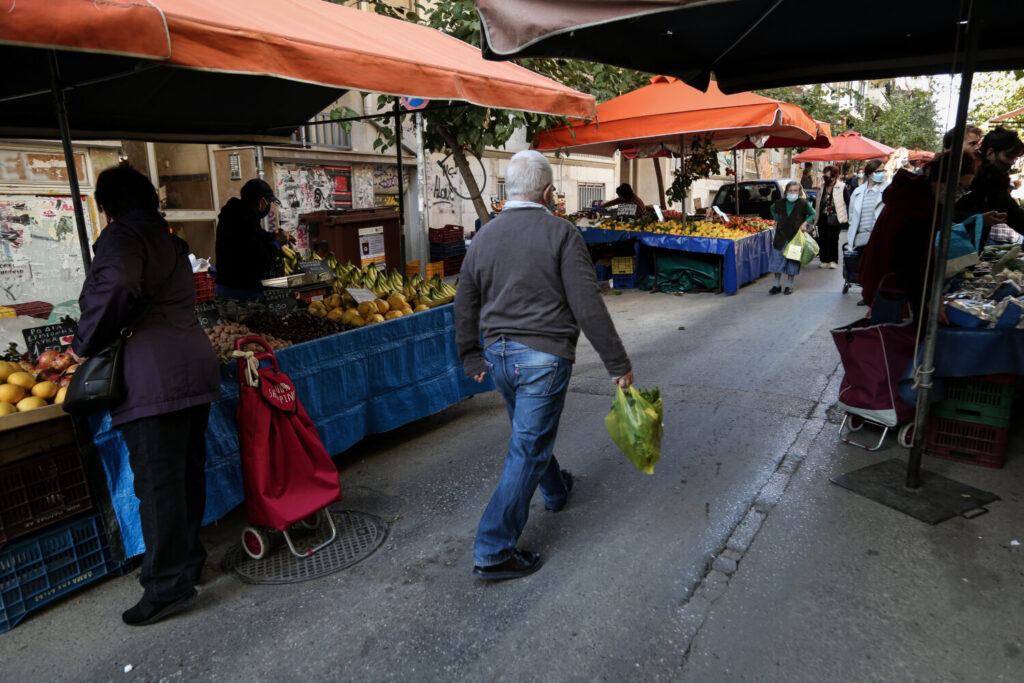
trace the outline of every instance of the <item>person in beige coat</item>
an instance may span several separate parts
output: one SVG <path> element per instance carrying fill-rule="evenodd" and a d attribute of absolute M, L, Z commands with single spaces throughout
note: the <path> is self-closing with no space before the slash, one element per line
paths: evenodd
<path fill-rule="evenodd" d="M 818 242 L 820 247 L 819 258 L 821 268 L 837 268 L 839 256 L 839 234 L 849 221 L 845 199 L 845 183 L 839 179 L 838 169 L 834 166 L 828 166 L 823 171 L 823 183 L 816 198 L 815 212 L 817 219 Z"/>

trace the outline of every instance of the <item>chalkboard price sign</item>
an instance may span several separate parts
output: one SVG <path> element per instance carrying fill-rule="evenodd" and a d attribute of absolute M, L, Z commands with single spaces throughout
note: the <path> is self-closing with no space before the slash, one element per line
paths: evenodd
<path fill-rule="evenodd" d="M 327 282 L 333 280 L 335 276 L 334 272 L 324 261 L 318 260 L 311 260 L 309 261 L 303 261 L 299 263 L 299 269 L 304 273 L 314 276 L 316 282 Z"/>
<path fill-rule="evenodd" d="M 69 318 L 60 323 L 24 329 L 23 334 L 28 352 L 29 358 L 37 358 L 42 351 L 47 350 L 65 351 L 70 344 L 77 330 L 77 322 Z"/>
<path fill-rule="evenodd" d="M 283 316 L 293 312 L 297 309 L 297 300 L 294 294 L 291 290 L 283 288 L 265 288 L 263 294 L 268 313 L 277 316 Z"/>
<path fill-rule="evenodd" d="M 631 202 L 629 203 L 624 203 L 616 205 L 616 218 L 619 220 L 632 220 L 636 218 L 637 210 L 637 205 Z"/>
<path fill-rule="evenodd" d="M 222 320 L 216 305 L 212 302 L 202 302 L 195 305 L 195 310 L 197 319 L 201 327 L 208 329 L 222 324 Z"/>

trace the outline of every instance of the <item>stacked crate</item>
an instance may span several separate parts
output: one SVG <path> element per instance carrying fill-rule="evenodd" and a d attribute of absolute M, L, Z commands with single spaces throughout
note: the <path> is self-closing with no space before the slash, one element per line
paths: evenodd
<path fill-rule="evenodd" d="M 31 612 L 102 576 L 119 573 L 128 563 L 119 564 L 112 562 L 101 516 L 95 513 L 84 460 L 75 444 L 69 419 L 37 421 L 33 411 L 3 418 L 10 421 L 20 418 L 25 422 L 0 433 L 5 446 L 0 451 L 0 634 L 9 630 Z M 38 411 L 59 410 L 59 405 Z"/>
<path fill-rule="evenodd" d="M 1000 469 L 1004 465 L 1015 384 L 1013 375 L 993 375 L 984 377 L 946 379 L 946 398 L 930 407 L 925 450 L 931 456 Z"/>
<path fill-rule="evenodd" d="M 215 288 L 215 281 L 208 271 L 194 273 L 195 300 L 197 304 L 214 300 Z"/>
<path fill-rule="evenodd" d="M 611 261 L 612 281 L 612 287 L 616 289 L 630 289 L 636 287 L 635 266 L 635 257 L 613 257 Z"/>
<path fill-rule="evenodd" d="M 443 262 L 443 276 L 449 276 L 460 272 L 466 249 L 463 227 L 449 224 L 439 229 L 430 229 L 428 237 L 430 244 L 430 255 L 432 262 Z"/>

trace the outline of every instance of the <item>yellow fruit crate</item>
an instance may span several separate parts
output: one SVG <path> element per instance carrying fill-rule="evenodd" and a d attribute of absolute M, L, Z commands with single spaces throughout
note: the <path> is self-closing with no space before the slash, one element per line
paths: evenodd
<path fill-rule="evenodd" d="M 426 264 L 426 271 L 425 276 L 427 280 L 437 275 L 444 277 L 444 261 L 439 261 L 437 262 L 431 262 Z"/>
<path fill-rule="evenodd" d="M 627 274 L 633 274 L 635 271 L 635 261 L 634 257 L 614 257 L 610 260 L 612 261 L 612 275 Z"/>
<path fill-rule="evenodd" d="M 414 261 L 406 261 L 406 277 L 412 276 L 414 274 L 420 274 L 420 261 L 416 260 Z"/>

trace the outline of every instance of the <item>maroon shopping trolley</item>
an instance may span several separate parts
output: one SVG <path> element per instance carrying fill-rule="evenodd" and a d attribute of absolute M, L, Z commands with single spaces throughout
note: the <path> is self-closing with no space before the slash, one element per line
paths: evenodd
<path fill-rule="evenodd" d="M 840 356 L 845 373 L 840 387 L 839 406 L 845 413 L 839 436 L 846 443 L 873 451 L 879 450 L 890 429 L 899 428 L 898 439 L 901 446 L 910 447 L 915 409 L 904 402 L 897 391 L 897 384 L 914 358 L 916 333 L 916 325 L 911 319 L 898 322 L 875 323 L 868 319 L 862 319 L 849 325 L 832 330 L 831 334 Z M 860 431 L 866 424 L 881 427 L 882 433 L 877 445 L 870 446 L 855 442 L 849 438 L 850 433 Z"/>

